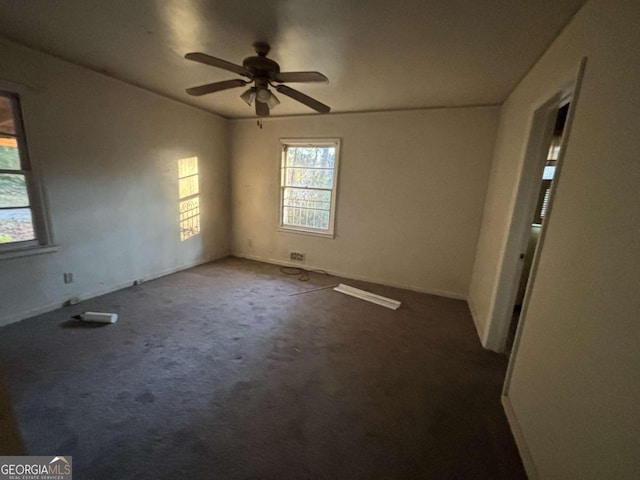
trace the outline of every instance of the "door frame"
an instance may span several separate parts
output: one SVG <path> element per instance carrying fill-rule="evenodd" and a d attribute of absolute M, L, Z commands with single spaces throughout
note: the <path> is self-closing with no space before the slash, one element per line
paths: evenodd
<path fill-rule="evenodd" d="M 544 243 L 546 226 L 552 212 L 554 199 L 576 107 L 578 94 L 584 74 L 586 63 L 586 57 L 581 61 L 577 74 L 572 82 L 559 90 L 534 110 L 513 210 L 505 247 L 502 255 L 500 272 L 496 287 L 485 344 L 486 348 L 500 352 L 505 350 L 519 283 L 523 267 L 522 255 L 526 250 L 530 235 L 532 221 L 542 180 L 542 174 L 552 136 L 558 109 L 569 101 L 571 102 L 566 122 L 560 151 L 546 215 L 546 220 L 542 227 L 531 267 L 505 382 L 505 388 L 508 387 L 513 361 L 516 356 L 520 337 L 526 316 L 529 295 L 534 282 L 540 256 Z"/>

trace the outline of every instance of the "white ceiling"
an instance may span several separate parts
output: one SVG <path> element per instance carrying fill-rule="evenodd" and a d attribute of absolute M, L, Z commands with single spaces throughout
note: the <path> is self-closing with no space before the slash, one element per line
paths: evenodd
<path fill-rule="evenodd" d="M 269 56 L 279 63 L 283 71 L 317 70 L 329 77 L 329 84 L 295 84 L 291 86 L 331 106 L 333 113 L 446 106 L 500 104 L 586 0 L 164 0 L 0 0 L 0 35 L 177 100 L 232 118 L 251 117 L 255 112 L 239 98 L 242 88 L 224 91 L 197 98 L 187 95 L 184 88 L 234 78 L 238 75 L 183 59 L 186 52 L 200 51 L 238 64 L 253 53 L 252 43 L 260 39 L 273 45 Z M 307 114 L 315 112 L 289 98 L 279 95 L 282 102 L 271 115 Z"/>

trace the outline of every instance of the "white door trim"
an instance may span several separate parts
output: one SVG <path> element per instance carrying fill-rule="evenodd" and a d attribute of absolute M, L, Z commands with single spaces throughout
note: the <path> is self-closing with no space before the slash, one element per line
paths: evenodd
<path fill-rule="evenodd" d="M 530 234 L 531 225 L 541 183 L 544 162 L 551 139 L 558 109 L 567 98 L 571 98 L 571 105 L 565 127 L 565 132 L 556 171 L 559 176 L 576 105 L 577 95 L 583 77 L 587 59 L 583 57 L 574 81 L 569 85 L 561 89 L 548 100 L 535 109 L 512 214 L 510 227 L 501 261 L 501 265 L 489 317 L 490 321 L 486 333 L 484 347 L 501 353 L 505 349 L 523 263 L 520 256 L 526 249 Z M 525 294 L 518 330 L 520 332 L 524 320 L 528 295 Z M 543 226 L 536 252 L 540 251 L 543 245 L 545 228 Z M 534 257 L 529 279 L 533 281 L 537 264 Z M 518 336 L 517 333 L 511 357 L 513 358 L 517 347 Z M 551 202 L 558 183 L 552 183 Z M 527 287 L 527 293 L 530 289 L 533 282 L 529 281 Z M 551 213 L 551 204 L 547 211 Z"/>
<path fill-rule="evenodd" d="M 571 103 L 567 117 L 562 138 L 560 151 L 554 176 L 554 180 L 551 185 L 550 197 L 540 235 L 534 255 L 520 315 L 520 319 L 518 324 L 503 388 L 503 395 L 508 397 L 508 392 L 515 361 L 517 354 L 529 304 L 529 300 L 537 272 L 541 253 L 542 252 L 548 229 L 548 225 L 552 215 L 555 196 L 557 188 L 562 182 L 561 177 L 562 169 L 573 122 L 578 101 L 578 98 L 584 75 L 586 64 L 586 58 L 583 58 L 575 81 L 571 90 L 563 95 L 560 100 L 560 105 L 564 104 L 570 98 Z"/>

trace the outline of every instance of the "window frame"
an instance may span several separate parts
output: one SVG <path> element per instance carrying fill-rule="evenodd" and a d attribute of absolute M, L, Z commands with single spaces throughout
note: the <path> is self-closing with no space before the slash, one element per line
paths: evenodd
<path fill-rule="evenodd" d="M 53 245 L 46 210 L 45 199 L 40 180 L 31 158 L 28 146 L 20 89 L 12 88 L 7 88 L 4 82 L 0 82 L 0 96 L 9 100 L 11 104 L 15 129 L 15 134 L 20 162 L 20 169 L 0 169 L 0 173 L 24 175 L 31 214 L 31 220 L 35 238 L 30 240 L 0 243 L 0 259 L 11 258 L 34 254 L 46 253 L 57 250 L 57 246 Z"/>
<path fill-rule="evenodd" d="M 341 143 L 341 139 L 336 137 L 329 137 L 327 138 L 281 138 L 279 148 L 280 161 L 279 166 L 279 220 L 277 230 L 282 232 L 316 236 L 327 238 L 335 238 L 335 231 L 337 204 L 337 197 Z M 285 183 L 285 168 L 286 152 L 285 147 L 335 147 L 335 158 L 333 170 L 333 185 L 331 190 L 331 194 L 329 214 L 329 229 L 320 229 L 290 225 L 285 224 L 283 216 L 284 210 L 284 193 L 287 186 Z M 311 187 L 310 190 L 329 190 L 327 189 L 316 189 Z"/>

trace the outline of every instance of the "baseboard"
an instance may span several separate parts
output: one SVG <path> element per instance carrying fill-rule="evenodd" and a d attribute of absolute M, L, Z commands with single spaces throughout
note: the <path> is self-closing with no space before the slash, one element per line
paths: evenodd
<path fill-rule="evenodd" d="M 10 324 L 38 315 L 54 310 L 63 306 L 63 303 L 59 302 L 56 302 L 28 310 L 0 319 L 0 328 Z"/>
<path fill-rule="evenodd" d="M 68 299 L 64 299 L 49 304 L 31 309 L 0 319 L 0 327 L 55 310 L 64 306 L 68 301 Z M 143 282 L 154 280 L 162 277 L 206 263 L 227 257 L 228 253 L 219 257 L 208 259 L 202 259 L 165 270 L 143 277 Z M 80 302 L 111 293 L 132 286 L 134 282 L 141 279 L 137 278 L 124 283 L 113 285 L 102 289 L 85 292 L 75 296 Z"/>
<path fill-rule="evenodd" d="M 417 292 L 459 300 L 467 300 L 465 296 L 458 293 L 438 290 L 426 289 L 414 286 L 401 284 L 390 283 L 379 279 L 363 276 L 356 275 L 336 270 L 330 270 L 323 267 L 295 262 L 241 253 L 233 252 L 231 256 L 239 258 L 243 258 L 281 266 L 287 266 L 304 268 L 310 270 L 322 270 L 332 275 L 349 279 L 368 282 Z"/>
<path fill-rule="evenodd" d="M 501 401 L 517 447 L 519 451 L 522 462 L 529 480 L 540 480 L 539 476 L 529 449 L 518 421 L 508 396 L 502 395 Z"/>

